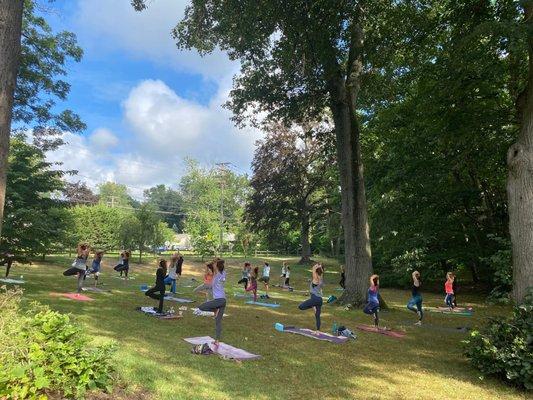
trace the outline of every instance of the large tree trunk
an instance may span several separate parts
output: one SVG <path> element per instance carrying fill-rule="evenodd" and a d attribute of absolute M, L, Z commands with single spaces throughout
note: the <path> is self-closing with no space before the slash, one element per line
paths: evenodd
<path fill-rule="evenodd" d="M 23 0 L 0 0 L 0 237 L 1 235 L 5 197 L 9 147 L 14 91 L 15 91 L 16 81 L 19 66 Z"/>
<path fill-rule="evenodd" d="M 307 264 L 311 262 L 311 249 L 309 237 L 310 229 L 310 224 L 309 217 L 308 213 L 303 213 L 302 217 L 301 228 L 301 258 L 298 264 Z"/>
<path fill-rule="evenodd" d="M 522 303 L 529 288 L 533 287 L 533 34 L 531 30 L 533 26 L 533 2 L 529 1 L 524 6 L 525 23 L 527 24 L 529 65 L 527 88 L 519 97 L 517 102 L 521 119 L 520 133 L 516 142 L 510 148 L 507 155 L 507 162 L 509 171 L 507 185 L 509 217 L 509 227 L 512 245 L 513 273 L 513 298 L 517 304 Z"/>
<path fill-rule="evenodd" d="M 366 204 L 363 175 L 363 170 L 360 153 L 358 129 L 352 123 L 356 116 L 351 114 L 348 97 L 344 85 L 344 81 L 340 78 L 331 92 L 332 96 L 331 110 L 333 115 L 335 126 L 337 154 L 337 160 L 340 176 L 342 221 L 344 236 L 346 280 L 346 288 L 341 297 L 340 301 L 344 303 L 361 304 L 365 302 L 368 283 L 368 279 L 372 272 L 369 232 L 366 211 Z"/>
<path fill-rule="evenodd" d="M 351 26 L 350 46 L 346 74 L 339 68 L 333 73 L 328 81 L 328 87 L 330 95 L 330 105 L 335 124 L 337 155 L 340 179 L 342 206 L 342 218 L 345 242 L 345 253 L 346 287 L 340 299 L 344 303 L 361 304 L 365 302 L 369 277 L 372 273 L 371 253 L 362 157 L 360 139 L 360 132 L 356 112 L 363 68 L 363 32 L 361 23 L 363 10 L 359 3 L 356 8 Z"/>

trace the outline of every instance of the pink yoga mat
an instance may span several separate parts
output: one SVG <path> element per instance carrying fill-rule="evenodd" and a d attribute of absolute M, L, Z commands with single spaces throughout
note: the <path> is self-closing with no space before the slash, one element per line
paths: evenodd
<path fill-rule="evenodd" d="M 78 301 L 93 301 L 94 299 L 84 295 L 76 293 L 60 293 L 52 292 L 51 291 L 50 296 L 57 297 L 63 297 Z"/>
<path fill-rule="evenodd" d="M 261 358 L 261 356 L 253 354 L 241 349 L 232 346 L 221 342 L 219 343 L 218 347 L 213 346 L 214 339 L 209 336 L 186 338 L 184 340 L 189 343 L 195 345 L 201 344 L 208 343 L 212 351 L 216 354 L 220 356 L 237 360 L 252 360 Z"/>
<path fill-rule="evenodd" d="M 337 336 L 322 332 L 315 334 L 315 331 L 310 329 L 294 327 L 290 327 L 284 326 L 283 332 L 298 334 L 304 336 L 315 339 L 329 342 L 339 344 L 347 342 L 350 338 L 343 336 Z"/>
<path fill-rule="evenodd" d="M 376 333 L 380 334 L 399 339 L 404 337 L 406 333 L 395 331 L 382 329 L 376 330 L 375 326 L 363 325 L 359 325 L 358 324 L 357 329 L 367 332 L 372 333 Z"/>

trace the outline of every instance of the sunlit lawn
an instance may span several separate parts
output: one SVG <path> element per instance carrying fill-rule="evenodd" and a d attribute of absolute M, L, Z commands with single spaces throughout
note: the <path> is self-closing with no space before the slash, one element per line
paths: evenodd
<path fill-rule="evenodd" d="M 71 264 L 69 258 L 55 257 L 50 261 L 30 266 L 13 266 L 12 277 L 25 276 L 25 299 L 41 301 L 59 311 L 72 313 L 87 328 L 95 343 L 112 340 L 118 344 L 115 362 L 121 377 L 131 391 L 142 390 L 151 393 L 154 399 L 465 399 L 524 399 L 526 395 L 491 379 L 481 380 L 478 373 L 462 355 L 461 341 L 466 334 L 411 326 L 404 321 L 416 321 L 415 316 L 404 308 L 410 294 L 406 291 L 382 289 L 382 294 L 393 310 L 381 314 L 382 324 L 398 329 L 406 329 L 407 335 L 402 341 L 371 333 L 357 332 L 358 340 L 338 345 L 275 331 L 272 325 L 276 322 L 312 328 L 314 323 L 313 311 L 301 312 L 296 306 L 307 297 L 303 294 L 273 291 L 271 296 L 282 305 L 278 309 L 262 308 L 245 305 L 245 300 L 234 298 L 233 293 L 243 291 L 237 283 L 243 259 L 229 259 L 227 286 L 229 316 L 224 318 L 223 341 L 262 356 L 261 360 L 238 363 L 211 356 L 191 355 L 190 346 L 182 338 L 215 334 L 213 318 L 193 316 L 189 310 L 181 320 L 165 321 L 146 316 L 134 309 L 139 305 L 156 305 L 138 289 L 141 284 L 153 284 L 156 263 L 140 266 L 134 263 L 130 271 L 136 279 L 128 281 L 119 280 L 111 269 L 117 259 L 108 257 L 101 280 L 112 294 L 89 293 L 96 301 L 83 303 L 49 296 L 50 292 L 75 291 L 76 279 L 63 277 L 61 272 Z M 426 313 L 426 322 L 431 325 L 448 327 L 475 326 L 489 316 L 507 315 L 509 307 L 487 306 L 479 296 L 463 294 L 460 301 L 474 307 L 475 316 L 465 317 Z M 341 307 L 325 305 L 323 309 L 323 330 L 329 330 L 334 321 L 354 330 L 358 323 L 370 323 L 370 319 L 359 310 L 344 311 Z M 305 267 L 292 266 L 291 283 L 298 289 L 307 289 L 309 273 Z M 183 279 L 201 279 L 203 269 L 200 260 L 192 261 L 190 255 L 185 262 Z M 335 290 L 339 277 L 335 270 L 326 275 L 325 295 L 341 293 Z M 424 293 L 425 305 L 437 306 L 442 304 L 442 295 Z M 280 259 L 271 258 L 273 280 L 277 281 L 280 268 Z M 178 288 L 183 297 L 191 297 L 192 288 Z M 167 302 L 166 306 L 177 308 L 180 304 Z M 204 298 L 197 295 L 197 304 Z M 92 277 L 86 284 L 92 284 Z"/>

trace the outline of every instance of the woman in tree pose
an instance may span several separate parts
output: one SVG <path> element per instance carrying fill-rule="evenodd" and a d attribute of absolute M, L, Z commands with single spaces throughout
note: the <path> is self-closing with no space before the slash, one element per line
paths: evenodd
<path fill-rule="evenodd" d="M 299 305 L 298 308 L 301 310 L 305 310 L 313 308 L 315 312 L 316 334 L 320 331 L 321 323 L 321 308 L 323 304 L 322 294 L 323 280 L 323 276 L 324 270 L 322 264 L 315 264 L 312 269 L 312 279 L 310 285 L 310 298 Z"/>
<path fill-rule="evenodd" d="M 243 268 L 243 270 L 241 272 L 241 278 L 238 282 L 238 284 L 242 284 L 244 285 L 244 289 L 246 290 L 250 276 L 251 270 L 251 265 L 249 262 L 245 262 Z"/>
<path fill-rule="evenodd" d="M 415 323 L 415 325 L 422 325 L 423 313 L 422 304 L 423 300 L 420 291 L 421 281 L 420 274 L 417 270 L 412 273 L 413 284 L 412 289 L 412 296 L 407 305 L 408 309 L 416 313 L 418 317 L 418 322 Z"/>
<path fill-rule="evenodd" d="M 345 289 L 345 269 L 344 265 L 341 265 L 340 268 L 341 279 L 339 283 L 342 288 Z"/>
<path fill-rule="evenodd" d="M 286 287 L 290 287 L 290 282 L 289 284 L 290 276 L 290 266 L 287 265 L 286 268 L 285 275 L 285 279 L 284 286 Z"/>
<path fill-rule="evenodd" d="M 71 276 L 76 275 L 78 276 L 77 287 L 77 292 L 81 293 L 86 270 L 87 268 L 87 261 L 90 251 L 88 244 L 84 243 L 80 243 L 77 247 L 77 256 L 70 268 L 63 272 L 63 276 Z"/>
<path fill-rule="evenodd" d="M 268 262 L 265 262 L 263 268 L 262 272 L 262 276 L 260 280 L 264 283 L 266 295 L 265 296 L 268 300 L 269 296 L 269 291 L 270 271 L 270 267 Z"/>
<path fill-rule="evenodd" d="M 181 264 L 179 267 L 179 275 L 178 272 L 178 267 L 179 259 L 180 255 L 178 253 L 174 253 L 171 258 L 169 270 L 168 269 L 168 274 L 165 278 L 164 283 L 171 286 L 170 291 L 174 294 L 176 294 L 176 285 L 178 277 L 181 273 Z"/>
<path fill-rule="evenodd" d="M 254 267 L 254 268 L 250 275 L 250 281 L 248 286 L 245 290 L 248 292 L 252 291 L 253 295 L 253 301 L 256 302 L 257 300 L 257 280 L 259 271 L 259 267 Z"/>
<path fill-rule="evenodd" d="M 375 274 L 370 277 L 370 286 L 368 290 L 367 303 L 363 310 L 364 314 L 372 315 L 374 318 L 374 325 L 376 329 L 379 329 L 379 301 L 378 297 L 379 285 L 379 276 Z"/>
<path fill-rule="evenodd" d="M 203 284 L 200 285 L 193 290 L 194 293 L 203 292 L 205 292 L 206 296 L 206 300 L 207 302 L 210 298 L 210 294 L 212 293 L 212 285 L 214 273 L 214 262 L 211 262 L 206 264 L 206 266 L 203 280 Z"/>
<path fill-rule="evenodd" d="M 129 268 L 129 264 L 130 252 L 128 251 L 124 251 L 121 255 L 121 262 L 116 266 L 114 268 L 115 271 L 120 272 L 120 276 L 122 276 L 123 271 L 124 272 L 125 278 L 128 279 Z"/>
<path fill-rule="evenodd" d="M 280 287 L 281 287 L 285 286 L 285 282 L 287 269 L 287 263 L 284 261 L 283 261 L 281 270 L 280 281 Z"/>
<path fill-rule="evenodd" d="M 455 276 L 454 276 L 453 272 L 448 272 L 446 276 L 447 279 L 445 285 L 445 290 L 446 294 L 445 301 L 446 304 L 449 308 L 451 310 L 455 307 L 454 304 L 454 295 L 453 284 Z"/>
<path fill-rule="evenodd" d="M 226 272 L 224 271 L 225 265 L 224 260 L 218 259 L 215 266 L 215 273 L 213 279 L 212 289 L 213 299 L 202 304 L 198 307 L 202 311 L 210 311 L 215 313 L 215 340 L 214 344 L 218 346 L 222 330 L 222 320 L 226 305 L 226 300 L 224 286 L 226 278 Z"/>
<path fill-rule="evenodd" d="M 99 277 L 101 268 L 101 264 L 103 257 L 104 252 L 103 251 L 99 251 L 97 252 L 96 252 L 90 269 L 88 269 L 85 273 L 84 279 L 88 276 L 92 274 L 94 275 L 95 282 L 94 286 L 96 287 L 98 282 Z"/>
<path fill-rule="evenodd" d="M 158 267 L 156 273 L 156 281 L 154 286 L 146 291 L 145 295 L 155 300 L 159 300 L 159 304 L 157 308 L 155 306 L 154 308 L 159 314 L 163 314 L 163 306 L 165 294 L 166 287 L 165 286 L 164 280 L 167 273 L 167 260 L 161 259 L 158 264 Z"/>

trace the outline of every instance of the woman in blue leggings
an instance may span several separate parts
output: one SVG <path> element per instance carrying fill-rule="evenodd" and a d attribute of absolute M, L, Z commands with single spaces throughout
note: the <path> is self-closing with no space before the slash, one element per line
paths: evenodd
<path fill-rule="evenodd" d="M 312 270 L 312 280 L 310 286 L 310 298 L 299 305 L 299 310 L 306 310 L 314 307 L 315 314 L 316 326 L 316 332 L 320 331 L 321 323 L 321 309 L 323 302 L 322 296 L 323 278 L 323 268 L 321 264 L 316 264 Z"/>
<path fill-rule="evenodd" d="M 413 282 L 412 291 L 412 296 L 407 305 L 408 309 L 416 313 L 418 317 L 418 322 L 415 323 L 415 325 L 422 325 L 423 313 L 422 304 L 423 300 L 420 291 L 421 282 L 420 275 L 419 271 L 414 271 L 412 275 Z"/>

